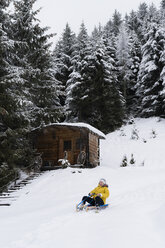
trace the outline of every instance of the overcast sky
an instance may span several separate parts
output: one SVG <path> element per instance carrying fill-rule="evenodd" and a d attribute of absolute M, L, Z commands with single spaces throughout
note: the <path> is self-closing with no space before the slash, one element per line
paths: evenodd
<path fill-rule="evenodd" d="M 112 16 L 116 8 L 124 17 L 125 13 L 129 13 L 132 9 L 136 11 L 140 3 L 145 2 L 148 4 L 154 3 L 159 8 L 161 0 L 102 0 L 37 0 L 36 5 L 35 3 L 35 8 L 43 7 L 38 15 L 38 18 L 41 22 L 41 26 L 49 26 L 52 33 L 57 33 L 57 37 L 53 39 L 53 42 L 56 42 L 61 36 L 67 22 L 68 22 L 72 30 L 76 33 L 78 33 L 80 25 L 83 20 L 87 28 L 89 34 L 91 33 L 95 26 L 96 26 L 100 23 L 104 26 Z"/>

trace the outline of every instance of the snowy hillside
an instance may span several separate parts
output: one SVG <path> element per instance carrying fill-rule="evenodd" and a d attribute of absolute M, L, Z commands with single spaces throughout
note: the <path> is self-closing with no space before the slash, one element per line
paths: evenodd
<path fill-rule="evenodd" d="M 135 163 L 136 166 L 143 166 L 151 168 L 154 167 L 159 168 L 165 168 L 165 153 L 163 148 L 165 144 L 165 121 L 158 118 L 151 118 L 147 119 L 136 119 L 136 122 L 132 124 L 124 126 L 117 131 L 107 135 L 106 140 L 102 142 L 102 161 L 103 165 L 109 166 L 112 168 L 118 168 L 122 161 L 124 156 L 126 156 L 128 160 L 128 165 L 131 158 L 131 154 L 133 154 L 133 157 L 136 162 Z"/>
<path fill-rule="evenodd" d="M 47 172 L 22 189 L 12 194 L 18 196 L 17 201 L 11 201 L 11 207 L 0 207 L 0 247 L 7 248 L 62 248 L 66 247 L 71 248 L 98 248 L 102 247 L 107 248 L 164 248 L 165 242 L 165 219 L 164 215 L 165 203 L 165 155 L 164 151 L 165 143 L 165 120 L 149 119 L 136 119 L 135 124 L 123 126 L 123 128 L 106 136 L 106 140 L 101 141 L 101 166 L 94 169 L 87 169 L 81 170 L 68 168 L 64 170 L 60 170 Z M 102 177 L 106 178 L 109 185 L 110 196 L 107 202 L 111 205 L 100 213 L 90 212 L 75 212 L 75 205 L 81 200 L 82 196 L 87 194 L 97 185 L 98 181 Z M 127 156 L 128 166 L 124 168 L 120 166 L 124 156 Z M 131 154 L 133 154 L 134 164 L 129 165 Z M 132 138 L 133 131 L 137 130 Z"/>

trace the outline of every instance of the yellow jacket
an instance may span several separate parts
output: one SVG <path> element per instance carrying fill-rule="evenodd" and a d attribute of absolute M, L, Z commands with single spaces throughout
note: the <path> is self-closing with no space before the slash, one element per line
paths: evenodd
<path fill-rule="evenodd" d="M 104 201 L 104 205 L 106 202 L 106 198 L 110 197 L 109 196 L 109 190 L 107 185 L 103 186 L 98 185 L 95 189 L 90 192 L 90 194 L 95 194 L 93 197 L 94 199 L 97 195 L 97 194 L 101 194 L 100 198 Z"/>

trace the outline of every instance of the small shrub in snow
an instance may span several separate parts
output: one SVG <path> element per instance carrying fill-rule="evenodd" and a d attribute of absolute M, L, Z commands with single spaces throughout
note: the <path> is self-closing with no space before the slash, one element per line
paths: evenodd
<path fill-rule="evenodd" d="M 142 164 L 141 162 L 140 166 L 144 166 L 144 161 L 142 161 Z"/>
<path fill-rule="evenodd" d="M 143 142 L 146 143 L 147 143 L 147 140 L 143 138 Z"/>
<path fill-rule="evenodd" d="M 132 131 L 131 138 L 133 140 L 138 140 L 139 138 L 139 133 L 138 135 L 139 132 L 137 128 L 135 126 Z"/>
<path fill-rule="evenodd" d="M 126 154 L 123 158 L 122 162 L 120 166 L 120 167 L 124 167 L 128 166 L 128 164 L 127 159 Z"/>
<path fill-rule="evenodd" d="M 121 129 L 120 132 L 120 136 L 126 136 L 126 135 L 123 129 Z"/>
<path fill-rule="evenodd" d="M 157 134 L 155 130 L 152 129 L 151 134 L 151 138 L 156 138 Z"/>
<path fill-rule="evenodd" d="M 128 122 L 128 124 L 135 124 L 135 123 L 134 119 L 131 118 Z"/>
<path fill-rule="evenodd" d="M 133 156 L 133 154 L 131 154 L 131 157 L 130 164 L 133 165 L 135 164 L 135 160 Z"/>

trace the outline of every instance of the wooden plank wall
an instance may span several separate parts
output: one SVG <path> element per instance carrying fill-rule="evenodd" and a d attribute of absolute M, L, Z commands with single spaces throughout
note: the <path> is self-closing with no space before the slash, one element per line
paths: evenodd
<path fill-rule="evenodd" d="M 48 128 L 43 130 L 42 131 L 37 138 L 37 144 L 36 144 L 38 151 L 42 153 L 43 154 L 42 157 L 43 161 L 53 161 L 51 162 L 57 165 L 58 161 L 58 141 L 57 136 L 54 136 L 55 133 L 54 130 Z"/>
<path fill-rule="evenodd" d="M 95 166 L 99 165 L 99 140 L 97 136 L 91 133 L 89 133 L 89 161 L 91 165 L 92 163 L 92 166 Z"/>
<path fill-rule="evenodd" d="M 76 149 L 76 140 L 80 138 L 80 130 L 77 130 L 66 127 L 61 128 L 57 127 L 49 127 L 44 129 L 43 129 L 41 133 L 38 135 L 37 142 L 36 146 L 39 152 L 43 153 L 43 161 L 52 161 L 57 167 L 58 163 L 58 160 L 64 158 L 64 150 L 63 145 L 64 141 L 66 141 L 71 140 L 72 144 L 72 148 L 71 151 L 68 151 L 68 159 L 71 164 L 75 164 L 77 162 L 77 158 L 80 151 Z"/>

